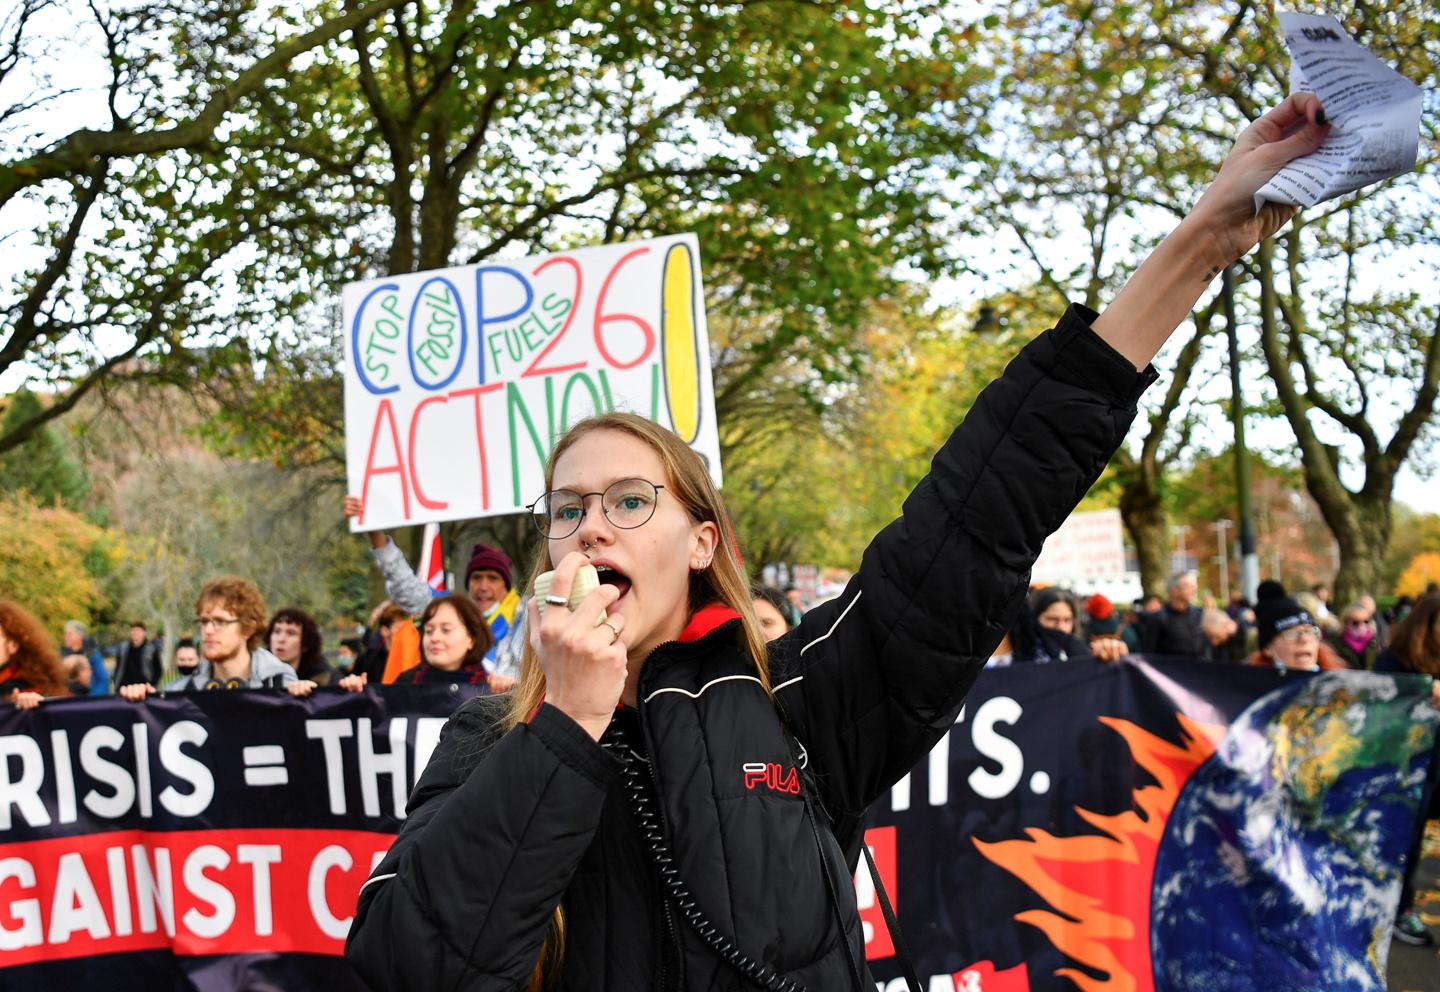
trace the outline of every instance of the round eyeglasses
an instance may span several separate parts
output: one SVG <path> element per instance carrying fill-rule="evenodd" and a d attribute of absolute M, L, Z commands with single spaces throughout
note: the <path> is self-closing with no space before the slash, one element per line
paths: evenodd
<path fill-rule="evenodd" d="M 1310 625 L 1302 625 L 1278 632 L 1276 636 L 1287 642 L 1296 643 L 1302 640 L 1321 640 L 1322 632 L 1318 626 Z"/>
<path fill-rule="evenodd" d="M 539 531 L 552 541 L 567 538 L 578 530 L 586 514 L 586 500 L 597 495 L 606 520 L 618 529 L 633 529 L 641 526 L 653 517 L 662 485 L 656 485 L 642 479 L 623 479 L 612 484 L 603 491 L 580 493 L 569 490 L 550 490 L 527 507 Z"/>

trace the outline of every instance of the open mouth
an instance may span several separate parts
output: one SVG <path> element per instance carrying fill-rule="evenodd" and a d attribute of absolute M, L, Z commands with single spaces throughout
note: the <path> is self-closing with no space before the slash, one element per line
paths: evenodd
<path fill-rule="evenodd" d="M 615 586 L 620 593 L 617 603 L 626 596 L 632 585 L 630 578 L 609 564 L 597 564 L 595 567 L 601 584 Z"/>

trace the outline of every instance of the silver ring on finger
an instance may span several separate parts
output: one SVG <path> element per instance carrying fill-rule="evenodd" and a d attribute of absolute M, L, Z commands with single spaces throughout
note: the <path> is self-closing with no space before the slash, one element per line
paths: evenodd
<path fill-rule="evenodd" d="M 546 603 L 553 606 L 568 606 L 568 600 L 564 597 L 552 594 L 544 597 Z"/>

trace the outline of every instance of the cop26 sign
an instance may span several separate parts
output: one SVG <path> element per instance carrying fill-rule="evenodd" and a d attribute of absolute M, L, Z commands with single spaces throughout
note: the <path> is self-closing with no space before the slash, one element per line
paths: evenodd
<path fill-rule="evenodd" d="M 346 447 L 349 491 L 362 497 L 365 513 L 351 523 L 355 531 L 519 512 L 543 492 L 543 464 L 554 442 L 572 423 L 596 413 L 627 410 L 669 426 L 703 456 L 718 484 L 720 467 L 697 240 L 692 234 L 370 280 L 345 286 L 343 294 Z"/>

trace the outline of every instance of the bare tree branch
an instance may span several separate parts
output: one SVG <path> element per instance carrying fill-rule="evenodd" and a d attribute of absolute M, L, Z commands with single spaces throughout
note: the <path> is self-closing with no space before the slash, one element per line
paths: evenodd
<path fill-rule="evenodd" d="M 53 178 L 90 171 L 97 159 L 125 157 L 200 146 L 209 140 L 230 109 L 297 56 L 319 46 L 397 6 L 406 0 L 374 0 L 370 3 L 329 20 L 306 33 L 281 44 L 229 83 L 214 92 L 196 117 L 173 127 L 146 131 L 112 130 L 108 131 L 82 130 L 74 132 L 46 151 L 0 166 L 0 208 L 21 190 Z"/>
<path fill-rule="evenodd" d="M 1149 418 L 1149 429 L 1142 444 L 1139 462 L 1142 469 L 1158 478 L 1168 462 L 1178 454 L 1181 446 L 1177 446 L 1164 457 L 1160 457 L 1160 448 L 1169 425 L 1187 388 L 1190 376 L 1200 355 L 1204 339 L 1220 304 L 1221 294 L 1217 294 L 1208 307 L 1195 316 L 1196 331 L 1183 346 L 1169 375 L 1169 385 L 1161 404 Z"/>
<path fill-rule="evenodd" d="M 1428 423 L 1435 411 L 1437 395 L 1440 390 L 1440 312 L 1439 312 L 1425 351 L 1425 363 L 1420 387 L 1412 404 L 1403 417 L 1384 454 L 1385 467 L 1392 476 L 1406 457 L 1423 427 Z"/>
<path fill-rule="evenodd" d="M 1058 280 L 1050 269 L 1041 259 L 1038 250 L 1027 235 L 1025 227 L 1012 217 L 1008 217 L 1007 222 L 1033 261 L 1038 271 L 1041 282 L 1054 292 L 1062 305 L 1069 303 L 1069 292 Z"/>
<path fill-rule="evenodd" d="M 1300 367 L 1305 385 L 1304 401 L 1357 437 L 1364 447 L 1367 460 L 1379 454 L 1379 443 L 1371 426 L 1362 416 L 1349 412 L 1321 389 L 1304 344 L 1306 322 L 1303 314 L 1298 313 L 1293 296 L 1277 294 L 1277 304 L 1290 328 L 1288 351 Z"/>
<path fill-rule="evenodd" d="M 526 237 L 547 220 L 562 214 L 570 208 L 587 202 L 607 192 L 611 192 L 643 179 L 669 178 L 736 177 L 744 174 L 742 169 L 714 166 L 691 168 L 653 169 L 627 175 L 614 176 L 584 192 L 539 207 L 526 219 L 502 232 L 483 247 L 475 251 L 465 264 L 475 264 L 489 257 L 511 242 Z"/>
<path fill-rule="evenodd" d="M 17 447 L 25 442 L 46 423 L 59 417 L 71 410 L 87 393 L 109 376 L 116 367 L 133 357 L 148 340 L 139 336 L 130 348 L 109 358 L 91 371 L 86 377 L 72 387 L 64 397 L 0 436 L 0 454 Z"/>
<path fill-rule="evenodd" d="M 36 323 L 42 306 L 60 277 L 70 267 L 81 230 L 103 187 L 110 163 L 108 159 L 101 159 L 91 170 L 88 176 L 89 182 L 78 199 L 69 226 L 46 267 L 40 274 L 26 296 L 9 337 L 0 349 L 0 372 L 4 371 L 25 355 L 34 343 L 44 332 Z"/>

